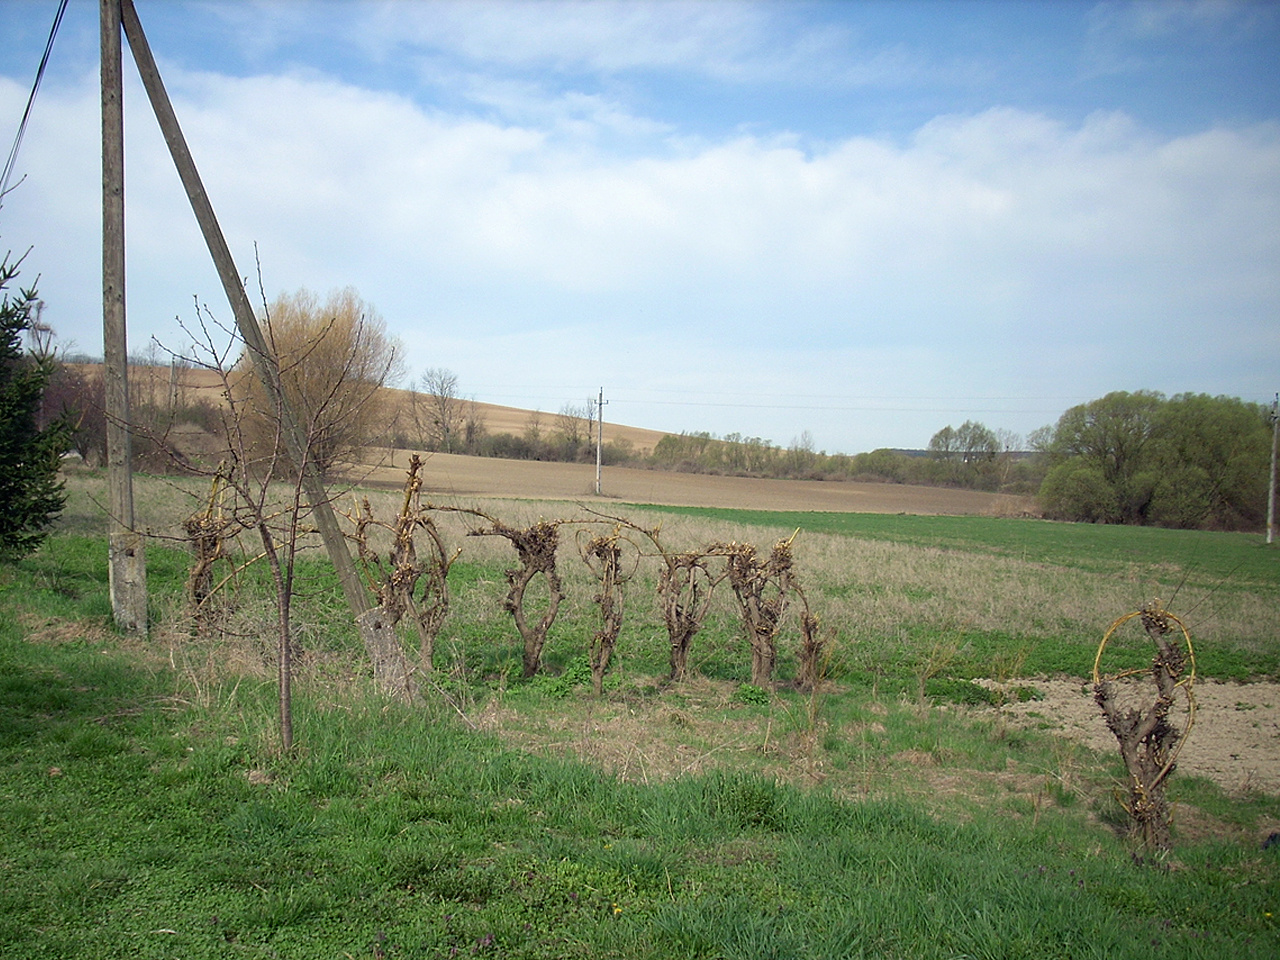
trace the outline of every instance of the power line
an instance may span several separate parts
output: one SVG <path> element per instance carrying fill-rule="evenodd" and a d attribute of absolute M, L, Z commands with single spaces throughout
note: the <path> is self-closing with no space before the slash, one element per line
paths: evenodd
<path fill-rule="evenodd" d="M 972 403 L 1023 402 L 1050 402 L 1054 398 L 972 398 L 904 397 L 830 398 L 830 402 L 816 403 L 756 402 L 701 400 L 696 399 L 662 400 L 615 394 L 614 399 L 619 402 L 639 405 L 690 408 L 758 409 L 833 412 L 892 412 L 947 413 L 958 410 L 976 413 L 1006 414 L 1011 413 L 1060 413 L 1059 407 L 1035 408 L 1017 408 L 973 407 Z M 556 399 L 549 395 L 508 394 L 486 393 L 492 400 L 521 401 Z M 949 405 L 945 406 L 916 406 L 886 405 L 873 402 L 882 400 L 898 404 L 904 401 Z M 1081 403 L 1080 398 L 1064 398 L 1061 403 Z M 864 402 L 840 402 L 860 400 Z"/>
<path fill-rule="evenodd" d="M 52 47 L 62 19 L 68 4 L 68 0 L 61 0 L 37 72 L 30 94 L 13 143 L 0 178 L 0 209 L 3 205 L 3 200 L 9 189 L 9 182 L 16 164 L 17 157 L 26 129 L 35 99 L 51 54 Z"/>

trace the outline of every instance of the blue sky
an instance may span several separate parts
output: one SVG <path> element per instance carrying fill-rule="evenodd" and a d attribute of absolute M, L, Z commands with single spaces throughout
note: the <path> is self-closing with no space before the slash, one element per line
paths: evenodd
<path fill-rule="evenodd" d="M 937 429 L 972 419 L 1021 435 L 1112 389 L 1225 394 L 1267 404 L 1280 386 L 1280 4 L 1238 2 L 630 2 L 134 2 L 242 275 L 253 276 L 256 244 L 267 293 L 354 286 L 401 340 L 411 377 L 431 366 L 453 369 L 466 396 L 553 413 L 604 388 L 608 419 L 663 430 L 745 434 L 788 445 L 807 431 L 818 449 L 852 453 L 884 446 L 923 447 Z M 100 352 L 100 225 L 97 3 L 72 0 L 30 123 L 14 180 L 26 176 L 0 208 L 0 249 L 30 250 L 24 281 L 39 273 L 46 320 L 85 352 Z M 225 320 L 229 311 L 126 51 L 126 214 L 130 348 L 141 353 L 152 337 L 180 351 L 198 299 Z M 0 2 L 0 135 L 12 142 L 57 6 L 56 0 Z"/>

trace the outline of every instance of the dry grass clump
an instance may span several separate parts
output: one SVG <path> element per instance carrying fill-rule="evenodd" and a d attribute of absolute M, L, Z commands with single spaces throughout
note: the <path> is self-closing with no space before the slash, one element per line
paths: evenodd
<path fill-rule="evenodd" d="M 904 624 L 951 629 L 1037 633 L 1095 635 L 1098 629 L 1098 611 L 1132 608 L 1160 590 L 1148 569 L 1123 577 L 1002 557 L 830 535 L 803 536 L 796 548 L 807 582 L 820 586 L 812 598 L 816 611 L 848 637 L 891 636 Z M 1248 643 L 1268 642 L 1269 603 L 1255 593 L 1221 592 L 1203 599 L 1191 618 L 1200 633 L 1211 624 L 1214 632 Z"/>

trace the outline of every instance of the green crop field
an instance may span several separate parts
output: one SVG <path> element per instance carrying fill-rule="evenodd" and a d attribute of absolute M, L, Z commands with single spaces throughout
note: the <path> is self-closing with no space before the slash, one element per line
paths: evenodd
<path fill-rule="evenodd" d="M 654 596 L 653 556 L 637 550 L 618 653 L 601 698 L 592 697 L 584 653 L 595 624 L 591 582 L 567 527 L 560 552 L 567 599 L 547 641 L 545 674 L 521 681 L 519 637 L 502 607 L 510 549 L 455 524 L 445 534 L 463 553 L 450 575 L 453 605 L 419 704 L 381 700 L 327 564 L 312 550 L 299 568 L 294 751 L 278 750 L 268 580 L 254 567 L 240 574 L 217 635 L 195 636 L 182 599 L 189 558 L 179 543 L 148 545 L 153 634 L 142 641 L 111 629 L 104 544 L 80 506 L 38 554 L 0 570 L 0 956 L 31 958 L 437 958 L 1272 957 L 1280 953 L 1280 846 L 1260 842 L 1280 825 L 1280 797 L 1174 774 L 1174 849 L 1158 859 L 1136 857 L 1114 791 L 1123 771 L 1116 760 L 1040 730 L 1012 725 L 969 679 L 1002 677 L 1032 697 L 1040 676 L 1086 676 L 1107 623 L 1157 596 L 1191 625 L 1203 674 L 1244 681 L 1280 676 L 1273 615 L 1280 597 L 1280 555 L 1250 537 L 972 518 L 728 512 L 612 506 L 680 548 L 720 540 L 769 544 L 795 532 L 796 572 L 834 641 L 825 684 L 813 694 L 794 689 L 796 630 L 784 627 L 775 691 L 750 686 L 750 654 L 728 597 L 719 597 L 693 647 L 691 680 L 666 684 L 667 641 Z M 589 519 L 576 504 L 491 502 L 485 508 L 502 517 Z"/>

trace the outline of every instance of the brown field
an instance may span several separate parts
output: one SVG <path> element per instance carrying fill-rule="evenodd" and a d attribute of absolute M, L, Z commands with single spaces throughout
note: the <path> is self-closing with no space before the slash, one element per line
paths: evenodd
<path fill-rule="evenodd" d="M 602 497 L 595 496 L 595 465 L 518 461 L 430 453 L 426 455 L 424 492 L 435 499 L 482 497 L 609 502 L 618 501 L 673 506 L 703 506 L 741 509 L 951 515 L 1022 515 L 1034 511 L 1030 499 L 960 490 L 894 484 L 763 479 L 699 475 L 625 467 L 605 467 L 602 472 Z M 365 483 L 400 486 L 409 454 L 399 450 L 379 466 L 369 468 Z"/>

